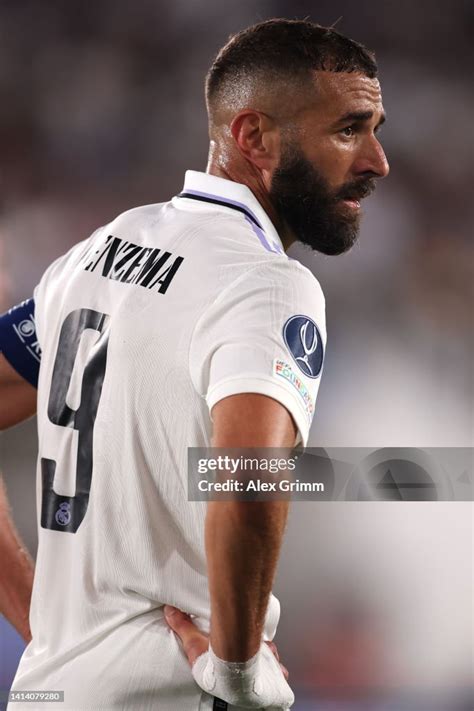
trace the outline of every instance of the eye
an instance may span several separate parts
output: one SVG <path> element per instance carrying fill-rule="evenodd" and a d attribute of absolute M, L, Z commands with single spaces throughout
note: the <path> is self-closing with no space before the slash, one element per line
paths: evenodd
<path fill-rule="evenodd" d="M 354 126 L 349 126 L 342 129 L 341 132 L 344 136 L 349 138 L 354 136 L 355 135 L 355 131 Z"/>

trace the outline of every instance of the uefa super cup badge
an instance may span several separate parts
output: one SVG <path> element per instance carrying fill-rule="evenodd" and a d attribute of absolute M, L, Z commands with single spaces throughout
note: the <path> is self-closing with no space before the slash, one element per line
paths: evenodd
<path fill-rule="evenodd" d="M 283 338 L 292 356 L 301 372 L 309 378 L 316 378 L 320 375 L 322 368 L 324 356 L 324 349 L 322 339 L 318 328 L 315 322 L 309 317 L 302 315 L 296 315 L 289 318 L 286 322 L 283 328 Z"/>
<path fill-rule="evenodd" d="M 66 502 L 60 503 L 60 505 L 55 515 L 55 520 L 58 525 L 65 526 L 69 524 L 71 520 L 70 504 Z"/>

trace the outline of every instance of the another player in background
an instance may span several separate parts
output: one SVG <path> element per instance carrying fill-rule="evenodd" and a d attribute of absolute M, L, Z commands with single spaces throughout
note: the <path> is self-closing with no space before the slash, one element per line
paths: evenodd
<path fill-rule="evenodd" d="M 0 332 L 0 425 L 7 428 L 37 412 L 39 433 L 38 488 L 39 544 L 30 615 L 32 638 L 20 663 L 13 689 L 65 689 L 64 709 L 150 709 L 190 711 L 215 708 L 289 708 L 294 698 L 271 645 L 278 621 L 279 603 L 271 593 L 287 512 L 287 503 L 189 502 L 186 497 L 187 446 L 244 447 L 290 446 L 307 441 L 322 369 L 326 335 L 323 293 L 313 275 L 285 252 L 296 239 L 327 255 L 346 252 L 357 239 L 361 200 L 373 190 L 375 180 L 389 173 L 386 159 L 376 134 L 384 117 L 375 59 L 364 47 L 332 30 L 306 21 L 271 20 L 239 33 L 220 51 L 207 76 L 206 93 L 211 144 L 206 174 L 188 171 L 182 193 L 169 202 L 129 210 L 71 250 L 47 269 L 31 300 L 2 316 Z M 2 575 L 0 589 L 5 613 L 28 640 L 24 624 L 31 572 L 23 557 L 23 585 Z M 20 558 L 9 526 L 0 532 L 12 565 Z"/>

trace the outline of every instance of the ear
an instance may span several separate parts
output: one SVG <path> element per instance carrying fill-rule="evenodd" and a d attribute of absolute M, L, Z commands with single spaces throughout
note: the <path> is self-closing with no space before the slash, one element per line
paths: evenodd
<path fill-rule="evenodd" d="M 271 172 L 278 166 L 280 158 L 280 134 L 275 121 L 265 114 L 254 110 L 247 109 L 238 113 L 231 122 L 230 130 L 240 153 L 260 170 L 266 172 Z"/>

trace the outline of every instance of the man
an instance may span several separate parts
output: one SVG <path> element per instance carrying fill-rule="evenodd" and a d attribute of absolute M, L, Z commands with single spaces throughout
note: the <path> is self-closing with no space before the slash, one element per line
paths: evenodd
<path fill-rule="evenodd" d="M 270 20 L 239 33 L 220 51 L 205 81 L 211 146 L 206 174 L 188 171 L 183 192 L 168 203 L 138 208 L 123 214 L 58 260 L 46 271 L 32 299 L 2 318 L 0 367 L 1 427 L 8 427 L 37 412 L 39 433 L 38 495 L 39 545 L 30 616 L 32 637 L 21 661 L 13 689 L 64 689 L 66 709 L 157 709 L 161 711 L 236 708 L 289 709 L 294 699 L 272 645 L 280 609 L 271 591 L 287 513 L 287 503 L 193 502 L 186 501 L 187 446 L 290 447 L 299 442 L 306 445 L 322 368 L 325 343 L 324 297 L 314 275 L 284 253 L 296 239 L 328 255 L 347 251 L 357 238 L 361 199 L 372 191 L 375 179 L 388 174 L 387 161 L 376 135 L 384 117 L 374 55 L 336 32 L 305 21 Z M 27 610 L 21 601 L 10 619 L 20 630 Z M 3 598 L 16 598 L 6 578 L 2 581 Z M 21 600 L 27 600 L 29 573 L 26 569 Z M 41 345 L 41 369 L 37 367 L 36 341 Z"/>

